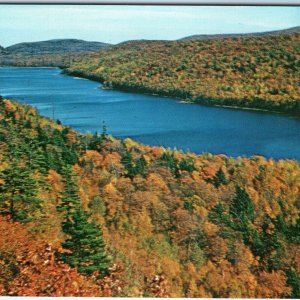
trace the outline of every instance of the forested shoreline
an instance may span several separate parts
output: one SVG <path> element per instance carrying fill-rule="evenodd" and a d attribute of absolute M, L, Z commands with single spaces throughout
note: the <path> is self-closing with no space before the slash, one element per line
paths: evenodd
<path fill-rule="evenodd" d="M 66 74 L 78 76 L 101 82 L 105 88 L 164 96 L 206 105 L 225 106 L 264 110 L 298 116 L 300 115 L 299 65 L 300 67 L 299 48 L 300 40 L 299 27 L 266 33 L 237 35 L 194 36 L 175 41 L 149 41 L 145 40 L 129 41 L 114 45 L 76 40 L 54 40 L 32 43 L 23 43 L 1 49 L 0 60 L 0 66 L 33 67 L 61 67 Z"/>
<path fill-rule="evenodd" d="M 174 89 L 172 90 L 160 90 L 155 88 L 151 89 L 141 85 L 134 85 L 126 83 L 112 82 L 113 81 L 107 82 L 103 77 L 86 73 L 80 70 L 71 70 L 61 67 L 62 71 L 62 74 L 87 79 L 101 83 L 103 89 L 107 90 L 112 89 L 126 92 L 144 94 L 154 96 L 158 96 L 181 100 L 189 103 L 193 103 L 208 106 L 213 106 L 227 108 L 231 108 L 263 111 L 271 113 L 279 113 L 293 117 L 300 118 L 300 112 L 298 108 L 299 104 L 296 103 L 290 106 L 288 106 L 284 103 L 274 105 L 273 101 L 261 101 L 257 99 L 250 103 L 243 99 L 219 99 L 204 97 L 197 97 L 197 99 L 193 98 L 189 93 L 179 90 Z"/>
<path fill-rule="evenodd" d="M 283 159 L 277 160 L 261 156 L 233 157 L 208 153 L 197 154 L 159 146 L 155 147 L 142 144 L 130 139 L 119 139 L 110 135 L 104 122 L 94 133 L 82 134 L 56 120 L 52 101 L 52 119 L 40 116 L 36 108 L 0 97 L 0 246 L 0 296 L 169 297 L 219 298 L 300 298 L 300 238 L 300 164 L 298 160 Z M 170 97 L 199 104 L 263 110 L 300 117 L 299 76 L 300 35 L 297 27 L 289 30 L 260 34 L 204 38 L 200 36 L 174 41 L 130 41 L 115 45 L 74 40 L 55 40 L 14 45 L 15 53 L 10 54 L 6 48 L 1 48 L 0 62 L 15 66 L 36 67 L 54 66 L 62 69 L 63 74 L 90 79 L 102 83 L 103 88 Z M 77 53 L 71 52 L 74 42 L 77 46 Z"/>
<path fill-rule="evenodd" d="M 92 55 L 86 58 L 77 59 L 64 69 L 65 73 L 101 82 L 105 88 L 111 88 L 133 92 L 147 93 L 176 98 L 207 105 L 215 105 L 257 109 L 279 112 L 299 116 L 300 112 L 299 83 L 299 33 L 287 35 L 260 37 L 228 38 L 212 40 L 188 41 L 145 41 L 129 42 L 100 51 L 98 55 Z"/>
<path fill-rule="evenodd" d="M 258 156 L 246 158 L 233 158 L 222 155 L 184 153 L 180 151 L 143 145 L 129 139 L 121 140 L 108 135 L 105 125 L 93 134 L 82 135 L 56 121 L 40 116 L 34 108 L 14 101 L 0 98 L 0 223 L 3 233 L 0 237 L 0 294 L 15 296 L 76 296 L 191 297 L 300 298 L 299 259 L 299 244 L 300 166 L 298 160 L 273 160 Z"/>

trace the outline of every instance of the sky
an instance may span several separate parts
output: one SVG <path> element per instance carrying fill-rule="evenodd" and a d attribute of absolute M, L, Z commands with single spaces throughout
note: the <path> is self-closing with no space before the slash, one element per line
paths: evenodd
<path fill-rule="evenodd" d="M 0 45 L 6 47 L 16 43 L 37 41 L 62 38 L 72 38 L 111 43 L 115 44 L 123 41 L 137 39 L 163 39 L 170 40 L 196 34 L 239 33 L 257 32 L 289 28 L 300 25 L 300 7 L 274 7 L 218 6 L 138 6 L 124 6 L 54 5 L 0 5 Z"/>

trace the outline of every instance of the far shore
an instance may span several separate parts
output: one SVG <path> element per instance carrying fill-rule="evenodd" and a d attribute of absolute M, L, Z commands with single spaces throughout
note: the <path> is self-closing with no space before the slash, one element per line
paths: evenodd
<path fill-rule="evenodd" d="M 22 67 L 22 69 L 26 68 L 27 69 L 62 69 L 59 67 L 42 67 L 36 66 L 38 67 L 19 66 L 0 66 L 0 69 L 4 69 L 15 68 L 15 69 L 19 68 L 21 69 Z"/>
<path fill-rule="evenodd" d="M 160 93 L 157 91 L 154 93 L 150 90 L 138 88 L 136 89 L 133 87 L 128 88 L 128 87 L 117 86 L 117 87 L 113 86 L 108 88 L 103 86 L 103 82 L 101 80 L 98 76 L 90 76 L 83 74 L 80 72 L 74 72 L 67 69 L 63 69 L 63 75 L 73 76 L 76 77 L 88 79 L 99 83 L 102 85 L 102 89 L 116 90 L 124 92 L 134 93 L 139 94 L 150 95 L 156 97 L 161 97 L 175 99 L 183 103 L 186 103 L 202 105 L 210 107 L 216 107 L 228 109 L 244 110 L 249 111 L 267 113 L 284 115 L 285 116 L 299 120 L 300 120 L 300 114 L 298 113 L 287 112 L 276 110 L 262 108 L 252 107 L 248 107 L 235 105 L 219 104 L 214 103 L 211 99 L 205 99 L 205 103 L 188 98 L 184 98 L 168 95 L 164 93 Z"/>
<path fill-rule="evenodd" d="M 9 68 L 22 69 L 26 68 L 27 69 L 59 69 L 62 71 L 61 75 L 73 76 L 78 79 L 85 79 L 97 82 L 101 84 L 102 89 L 116 90 L 124 92 L 149 95 L 156 97 L 161 97 L 174 99 L 187 104 L 195 104 L 207 106 L 211 107 L 215 107 L 228 109 L 243 110 L 257 112 L 277 114 L 284 115 L 288 117 L 300 120 L 300 115 L 297 113 L 286 112 L 282 111 L 269 109 L 252 107 L 247 107 L 235 105 L 219 104 L 214 103 L 212 100 L 206 99 L 205 98 L 205 102 L 196 101 L 192 99 L 182 98 L 164 94 L 166 93 L 160 93 L 156 91 L 156 93 L 152 93 L 151 91 L 146 88 L 141 90 L 141 88 L 138 89 L 118 86 L 118 87 L 113 86 L 108 88 L 104 87 L 102 81 L 96 76 L 90 76 L 83 74 L 80 72 L 76 72 L 70 71 L 66 68 L 57 66 L 55 67 L 43 67 L 35 66 L 37 67 L 21 66 L 0 66 L 0 69 L 5 69 Z"/>

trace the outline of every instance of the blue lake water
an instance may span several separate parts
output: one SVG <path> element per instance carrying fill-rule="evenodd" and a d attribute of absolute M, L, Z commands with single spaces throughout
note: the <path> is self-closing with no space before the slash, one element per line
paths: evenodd
<path fill-rule="evenodd" d="M 58 119 L 64 124 L 69 125 L 80 132 L 102 132 L 102 122 L 105 121 L 109 134 L 122 138 L 129 137 L 145 144 L 175 148 L 197 153 L 208 152 L 215 154 L 225 154 L 231 156 L 242 156 L 261 155 L 278 159 L 287 158 L 300 160 L 300 121 L 289 117 L 276 114 L 212 107 L 207 107 L 195 104 L 187 104 L 173 99 L 101 89 L 100 84 L 96 82 L 62 75 L 60 69 L 24 68 L 0 68 L 0 95 L 20 101 L 37 107 L 41 114 L 48 117 Z"/>

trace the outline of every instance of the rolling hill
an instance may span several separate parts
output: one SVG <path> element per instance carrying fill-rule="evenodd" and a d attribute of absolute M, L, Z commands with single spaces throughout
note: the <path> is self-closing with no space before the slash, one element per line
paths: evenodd
<path fill-rule="evenodd" d="M 238 34 L 204 34 L 188 36 L 178 40 L 188 40 L 204 40 L 215 39 L 232 38 L 263 37 L 273 36 L 286 35 L 299 34 L 300 32 L 300 26 L 296 26 L 298 27 L 287 28 L 289 29 L 271 31 L 261 32 L 250 33 Z"/>
<path fill-rule="evenodd" d="M 73 62 L 66 69 L 66 73 L 93 79 L 103 83 L 105 88 L 112 88 L 136 92 L 155 94 L 178 98 L 202 104 L 258 109 L 281 112 L 300 116 L 299 70 L 300 64 L 300 41 L 299 26 L 293 29 L 260 34 L 244 35 L 240 37 L 216 37 L 202 38 L 196 37 L 178 41 L 132 41 L 111 47 L 89 57 L 82 57 Z"/>
<path fill-rule="evenodd" d="M 0 47 L 0 54 L 4 53 L 5 52 L 5 48 L 1 46 Z"/>
<path fill-rule="evenodd" d="M 67 64 L 78 55 L 84 55 L 97 52 L 101 49 L 111 46 L 109 44 L 98 42 L 92 42 L 74 39 L 57 39 L 53 40 L 37 42 L 19 43 L 0 50 L 0 65 L 5 66 L 28 66 L 35 67 L 42 66 L 40 67 L 54 66 L 59 67 Z"/>
<path fill-rule="evenodd" d="M 96 52 L 101 49 L 109 46 L 109 44 L 98 42 L 93 42 L 81 40 L 73 39 L 56 39 L 52 40 L 36 42 L 24 43 L 15 44 L 4 49 L 11 54 L 30 54 L 34 55 L 49 54 L 54 54 L 77 53 L 81 53 Z"/>

